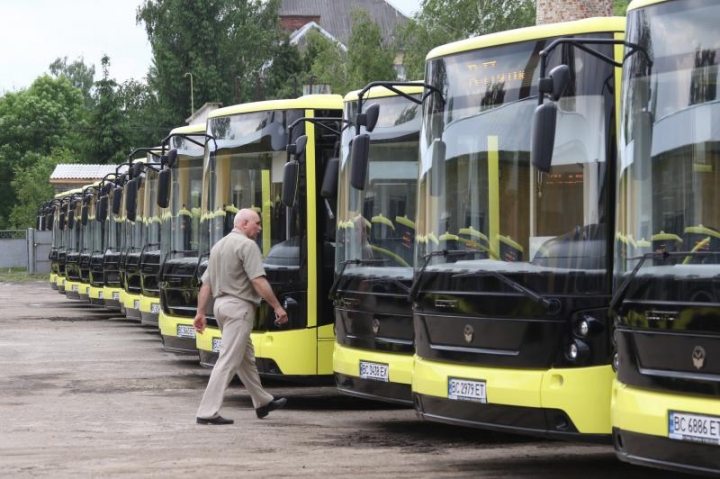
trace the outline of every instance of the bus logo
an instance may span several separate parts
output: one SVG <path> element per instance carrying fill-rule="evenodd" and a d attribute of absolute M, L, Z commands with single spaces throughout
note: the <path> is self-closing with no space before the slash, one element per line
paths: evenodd
<path fill-rule="evenodd" d="M 372 329 L 374 334 L 377 334 L 379 330 L 380 326 L 380 323 L 378 319 L 377 318 L 373 318 L 372 323 Z"/>
<path fill-rule="evenodd" d="M 474 330 L 472 326 L 468 324 L 467 326 L 466 324 L 463 332 L 464 338 L 467 343 L 471 343 L 474 337 Z"/>
<path fill-rule="evenodd" d="M 700 346 L 696 346 L 692 353 L 692 359 L 694 367 L 699 370 L 703 368 L 705 361 L 706 357 L 706 353 L 704 349 Z"/>

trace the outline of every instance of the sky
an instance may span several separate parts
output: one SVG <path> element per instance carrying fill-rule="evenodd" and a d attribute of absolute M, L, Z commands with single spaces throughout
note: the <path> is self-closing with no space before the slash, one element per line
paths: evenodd
<path fill-rule="evenodd" d="M 94 65 L 96 71 L 95 80 L 100 79 L 101 73 L 100 59 L 106 54 L 110 57 L 110 77 L 121 83 L 129 79 L 144 80 L 151 62 L 151 50 L 143 24 L 135 25 L 136 10 L 144 0 L 0 0 L 0 16 L 3 24 L 0 28 L 0 97 L 5 93 L 28 88 L 37 77 L 49 72 L 49 65 L 57 59 L 66 57 L 69 63 L 81 58 L 86 65 Z M 405 15 L 412 16 L 419 8 L 420 0 L 386 0 Z"/>

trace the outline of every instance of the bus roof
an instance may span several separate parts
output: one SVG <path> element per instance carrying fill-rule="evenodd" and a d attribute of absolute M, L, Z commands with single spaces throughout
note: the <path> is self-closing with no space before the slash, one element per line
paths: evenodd
<path fill-rule="evenodd" d="M 208 119 L 213 118 L 245 113 L 251 113 L 276 110 L 304 109 L 311 108 L 336 109 L 341 110 L 343 102 L 342 96 L 333 94 L 329 95 L 316 94 L 302 96 L 296 99 L 290 99 L 274 100 L 240 104 L 217 109 L 213 111 L 208 115 Z"/>
<path fill-rule="evenodd" d="M 451 43 L 437 47 L 430 51 L 426 57 L 426 61 L 440 57 L 479 49 L 551 37 L 557 37 L 590 33 L 613 32 L 625 32 L 625 17 L 595 17 L 575 21 L 541 25 L 534 26 L 500 32 L 476 37 Z"/>
<path fill-rule="evenodd" d="M 170 131 L 170 135 L 186 134 L 197 133 L 204 133 L 206 130 L 206 126 L 205 122 L 200 124 L 196 124 L 183 126 L 175 128 Z"/>
<path fill-rule="evenodd" d="M 382 86 L 375 86 L 368 90 L 363 97 L 364 99 L 389 97 L 398 95 L 396 93 Z M 423 94 L 424 88 L 422 85 L 423 81 L 417 80 L 418 86 L 402 86 L 396 87 L 398 90 L 408 94 Z M 361 90 L 355 90 L 345 94 L 344 101 L 347 102 L 356 101 Z"/>
<path fill-rule="evenodd" d="M 637 9 L 645 7 L 650 5 L 667 2 L 669 0 L 632 0 L 627 9 L 628 12 Z"/>

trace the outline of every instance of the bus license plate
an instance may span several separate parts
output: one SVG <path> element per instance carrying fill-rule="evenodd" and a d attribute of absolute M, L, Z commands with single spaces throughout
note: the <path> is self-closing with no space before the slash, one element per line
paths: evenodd
<path fill-rule="evenodd" d="M 486 382 L 455 378 L 448 378 L 448 399 L 485 403 L 487 402 L 486 391 Z"/>
<path fill-rule="evenodd" d="M 104 293 L 103 291 L 99 291 L 98 294 L 98 299 L 102 300 L 103 298 L 104 300 Z"/>
<path fill-rule="evenodd" d="M 119 300 L 119 292 L 112 292 L 112 299 L 116 301 Z"/>
<path fill-rule="evenodd" d="M 196 332 L 194 326 L 182 325 L 177 325 L 177 336 L 183 338 L 187 338 L 196 339 Z"/>
<path fill-rule="evenodd" d="M 73 284 L 71 288 L 71 291 L 74 292 L 78 292 L 78 285 L 74 284 Z"/>
<path fill-rule="evenodd" d="M 86 286 L 85 290 L 85 294 L 88 295 L 89 295 L 89 291 L 90 287 L 88 286 Z"/>
<path fill-rule="evenodd" d="M 159 303 L 152 303 L 151 306 L 151 314 L 159 314 L 160 308 L 160 307 Z"/>
<path fill-rule="evenodd" d="M 669 411 L 669 438 L 677 440 L 703 443 L 707 444 L 720 445 L 720 417 L 709 416 L 697 414 Z"/>
<path fill-rule="evenodd" d="M 369 362 L 365 361 L 359 361 L 360 377 L 362 379 L 366 379 L 385 382 L 389 382 L 389 366 L 386 364 Z"/>
<path fill-rule="evenodd" d="M 133 305 L 133 309 L 139 310 L 140 306 L 140 300 L 134 300 Z"/>
<path fill-rule="evenodd" d="M 212 351 L 216 353 L 218 353 L 220 352 L 221 344 L 221 338 L 213 338 L 212 341 Z"/>

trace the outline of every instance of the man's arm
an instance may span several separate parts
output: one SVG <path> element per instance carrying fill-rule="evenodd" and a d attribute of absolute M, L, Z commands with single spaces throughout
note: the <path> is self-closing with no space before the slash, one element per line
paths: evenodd
<path fill-rule="evenodd" d="M 287 323 L 288 319 L 287 314 L 283 307 L 280 304 L 265 276 L 260 276 L 252 280 L 252 285 L 255 290 L 274 310 L 276 317 L 276 324 L 282 324 Z"/>
<path fill-rule="evenodd" d="M 205 312 L 208 304 L 211 293 L 211 289 L 209 285 L 203 282 L 198 295 L 198 303 L 196 315 L 193 322 L 195 329 L 198 333 L 202 333 L 206 327 L 207 323 Z"/>

